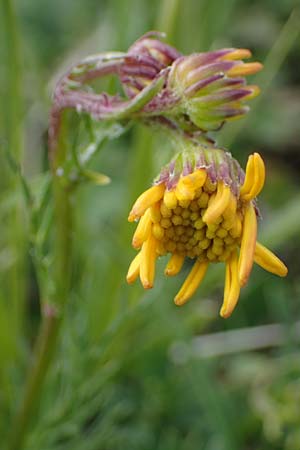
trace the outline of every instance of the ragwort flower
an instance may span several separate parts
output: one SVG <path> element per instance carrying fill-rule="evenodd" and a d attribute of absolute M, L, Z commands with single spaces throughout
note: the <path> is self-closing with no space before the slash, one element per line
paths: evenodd
<path fill-rule="evenodd" d="M 273 253 L 257 241 L 257 209 L 255 199 L 263 187 L 265 178 L 265 165 L 259 154 L 255 153 L 249 157 L 245 174 L 231 154 L 221 149 L 198 146 L 180 153 L 163 169 L 151 188 L 144 192 L 135 202 L 129 215 L 128 221 L 139 221 L 132 242 L 133 247 L 140 250 L 130 265 L 127 276 L 128 283 L 133 283 L 139 276 L 144 289 L 153 288 L 156 259 L 161 255 L 172 254 L 165 268 L 166 276 L 173 276 L 179 273 L 186 257 L 195 260 L 194 265 L 174 300 L 177 305 L 182 305 L 192 297 L 205 275 L 209 263 L 225 262 L 226 268 L 224 297 L 220 315 L 225 318 L 229 317 L 237 304 L 241 288 L 247 283 L 254 261 L 266 270 L 282 277 L 287 274 L 287 268 Z"/>

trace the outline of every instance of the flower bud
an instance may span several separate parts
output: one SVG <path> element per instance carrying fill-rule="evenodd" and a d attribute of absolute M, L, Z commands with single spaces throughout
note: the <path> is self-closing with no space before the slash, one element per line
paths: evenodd
<path fill-rule="evenodd" d="M 262 69 L 262 65 L 257 62 L 244 63 L 241 58 L 249 58 L 251 54 L 250 50 L 229 48 L 210 52 L 194 54 L 178 58 L 173 64 L 168 81 L 168 88 L 181 98 L 181 112 L 187 114 L 192 122 L 203 131 L 217 130 L 227 121 L 237 118 L 245 114 L 249 109 L 244 102 L 259 94 L 259 88 L 255 86 L 247 86 L 244 76 L 253 74 Z"/>

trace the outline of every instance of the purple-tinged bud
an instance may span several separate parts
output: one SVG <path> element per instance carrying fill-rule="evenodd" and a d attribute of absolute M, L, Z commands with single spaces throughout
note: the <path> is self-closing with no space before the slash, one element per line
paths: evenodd
<path fill-rule="evenodd" d="M 250 63 L 245 63 L 240 59 L 251 57 L 250 51 L 245 49 L 223 49 L 213 52 L 201 53 L 179 58 L 173 63 L 168 80 L 167 88 L 174 91 L 175 95 L 181 98 L 181 113 L 186 114 L 195 125 L 204 131 L 217 130 L 227 121 L 247 113 L 249 108 L 243 103 L 259 94 L 259 88 L 255 86 L 247 86 L 243 76 L 253 74 L 262 69 L 262 65 L 256 62 Z"/>

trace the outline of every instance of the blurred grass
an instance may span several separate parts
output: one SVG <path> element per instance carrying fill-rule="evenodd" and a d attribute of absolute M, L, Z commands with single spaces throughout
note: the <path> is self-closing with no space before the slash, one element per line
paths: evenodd
<path fill-rule="evenodd" d="M 183 3 L 175 0 L 149 2 L 138 0 L 103 2 L 88 1 L 14 2 L 18 26 L 10 24 L 7 14 L 10 2 L 3 0 L 1 4 L 0 27 L 0 99 L 0 140 L 3 175 L 1 179 L 0 214 L 2 225 L 0 256 L 1 281 L 0 296 L 0 439 L 4 443 L 20 398 L 39 317 L 36 277 L 23 237 L 29 232 L 19 182 L 9 170 L 4 155 L 5 145 L 18 158 L 28 176 L 33 179 L 45 172 L 45 134 L 50 101 L 47 89 L 47 83 L 59 74 L 67 59 L 77 60 L 78 56 L 109 49 L 125 50 L 139 35 L 157 26 L 168 33 L 170 43 L 187 53 L 223 46 L 249 46 L 248 42 L 256 43 L 252 53 L 267 64 L 259 83 L 269 89 L 256 105 L 252 116 L 225 129 L 222 144 L 231 141 L 237 155 L 245 161 L 248 150 L 263 145 L 262 152 L 267 159 L 268 179 L 261 201 L 264 218 L 260 239 L 274 249 L 278 248 L 291 271 L 286 280 L 278 280 L 256 268 L 232 319 L 225 322 L 216 317 L 221 295 L 223 269 L 211 270 L 206 281 L 190 304 L 183 309 L 174 308 L 172 299 L 185 275 L 166 281 L 162 274 L 163 261 L 159 261 L 156 286 L 151 292 L 144 292 L 139 285 L 127 286 L 124 280 L 128 264 L 134 252 L 130 248 L 132 225 L 127 223 L 127 213 L 133 200 L 149 183 L 169 155 L 170 150 L 163 138 L 138 125 L 116 141 L 109 142 L 91 165 L 112 178 L 111 185 L 104 187 L 85 186 L 76 195 L 72 291 L 56 360 L 46 381 L 38 414 L 34 418 L 26 446 L 27 450 L 107 450 L 111 449 L 210 450 L 260 449 L 269 450 L 298 450 L 300 418 L 295 411 L 300 375 L 298 364 L 300 346 L 295 342 L 280 349 L 253 354 L 226 356 L 207 361 L 190 358 L 185 343 L 198 334 L 273 322 L 292 323 L 299 315 L 299 216 L 299 117 L 292 117 L 289 134 L 281 124 L 281 111 L 300 95 L 297 62 L 300 56 L 298 12 L 292 14 L 293 2 L 207 1 L 189 0 Z M 270 98 L 272 102 L 273 121 L 265 112 Z M 252 19 L 251 32 L 247 34 L 247 17 Z M 23 123 L 25 127 L 25 153 L 23 157 Z M 264 132 L 261 145 L 257 123 Z M 261 31 L 261 25 L 272 33 L 268 36 Z M 257 36 L 265 36 L 258 44 Z M 98 43 L 94 36 L 102 36 Z"/>

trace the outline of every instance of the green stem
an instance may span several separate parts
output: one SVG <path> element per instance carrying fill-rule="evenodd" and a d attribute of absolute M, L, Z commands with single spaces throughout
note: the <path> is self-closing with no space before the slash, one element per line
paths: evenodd
<path fill-rule="evenodd" d="M 55 216 L 55 229 L 54 270 L 55 292 L 54 299 L 50 299 L 50 303 L 45 301 L 42 308 L 43 316 L 41 325 L 34 352 L 32 365 L 29 371 L 27 382 L 25 386 L 25 392 L 18 413 L 12 426 L 12 432 L 9 444 L 9 450 L 21 450 L 24 446 L 26 435 L 32 419 L 36 413 L 46 375 L 51 364 L 55 351 L 60 328 L 63 318 L 64 308 L 69 296 L 71 267 L 72 231 L 72 221 L 71 190 L 68 184 L 63 184 L 62 180 L 57 174 L 57 167 L 61 164 L 65 157 L 66 153 L 66 147 L 64 141 L 64 134 L 67 128 L 67 122 L 61 128 L 59 142 L 56 151 L 54 166 L 53 185 Z"/>
<path fill-rule="evenodd" d="M 18 450 L 22 448 L 25 440 L 27 430 L 38 403 L 39 395 L 49 366 L 52 359 L 58 334 L 61 318 L 55 314 L 55 310 L 51 313 L 50 307 L 49 310 L 45 315 L 42 322 L 34 354 L 34 361 L 32 365 L 25 390 L 25 394 L 20 408 L 15 420 L 15 422 L 12 426 L 12 433 L 9 445 L 9 450 Z"/>

